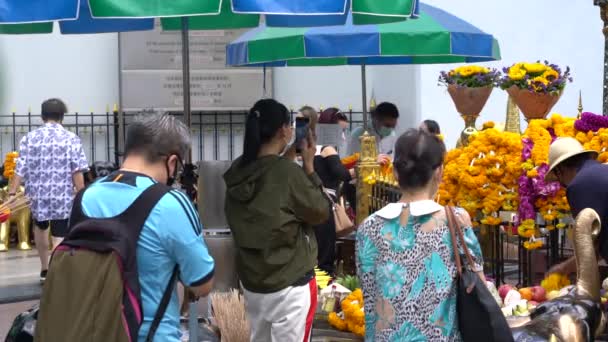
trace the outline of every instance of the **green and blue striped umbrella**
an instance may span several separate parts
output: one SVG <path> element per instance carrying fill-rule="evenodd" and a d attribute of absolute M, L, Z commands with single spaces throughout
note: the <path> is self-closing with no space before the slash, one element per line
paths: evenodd
<path fill-rule="evenodd" d="M 374 25 L 354 25 L 351 17 L 344 26 L 337 26 L 310 28 L 278 28 L 261 26 L 246 33 L 227 46 L 227 64 L 233 66 L 307 66 L 352 65 L 421 64 L 446 63 L 460 63 L 494 61 L 500 59 L 499 45 L 495 38 L 463 20 L 435 7 L 420 3 L 420 18 L 393 23 Z"/>
<path fill-rule="evenodd" d="M 354 25 L 350 14 L 346 25 L 311 28 L 279 28 L 262 26 L 249 31 L 227 46 L 227 64 L 231 66 L 254 66 L 258 67 L 362 65 L 362 105 L 364 125 L 367 129 L 365 65 L 460 63 L 495 61 L 500 59 L 500 49 L 497 41 L 492 35 L 485 33 L 467 22 L 433 6 L 420 4 L 419 18 L 393 23 L 374 25 Z"/>

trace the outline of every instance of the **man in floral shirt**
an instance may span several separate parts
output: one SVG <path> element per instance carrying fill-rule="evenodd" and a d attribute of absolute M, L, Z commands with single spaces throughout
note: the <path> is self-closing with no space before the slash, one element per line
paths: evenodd
<path fill-rule="evenodd" d="M 84 187 L 84 172 L 88 171 L 88 163 L 79 137 L 63 127 L 61 123 L 67 110 L 66 106 L 60 99 L 49 99 L 43 103 L 41 113 L 44 124 L 39 128 L 29 133 L 21 140 L 19 148 L 19 156 L 13 180 L 10 186 L 9 194 L 14 195 L 23 181 L 25 185 L 25 192 L 32 200 L 31 209 L 35 224 L 34 231 L 34 238 L 41 262 L 41 281 L 45 281 L 48 265 L 48 254 L 49 246 L 47 229 L 50 229 L 54 247 L 58 245 L 68 232 L 68 219 L 71 210 L 74 194 Z"/>

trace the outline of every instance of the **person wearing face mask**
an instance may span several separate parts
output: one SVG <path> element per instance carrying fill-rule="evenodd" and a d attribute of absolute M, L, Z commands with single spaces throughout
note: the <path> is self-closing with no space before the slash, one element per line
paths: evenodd
<path fill-rule="evenodd" d="M 372 125 L 368 133 L 376 137 L 376 141 L 378 148 L 378 162 L 382 164 L 388 163 L 392 158 L 394 146 L 396 140 L 395 131 L 399 116 L 398 108 L 394 104 L 387 102 L 383 102 L 376 106 L 371 113 Z M 363 126 L 353 130 L 348 146 L 347 153 L 349 156 L 361 150 L 360 138 L 365 132 Z"/>
<path fill-rule="evenodd" d="M 290 146 L 294 132 L 290 113 L 284 105 L 272 99 L 262 99 L 251 108 L 246 120 L 243 154 L 231 166 L 224 176 L 226 187 L 225 214 L 234 239 L 237 251 L 236 269 L 243 288 L 247 314 L 251 328 L 251 341 L 262 342 L 300 342 L 309 340 L 317 302 L 317 288 L 314 271 L 317 261 L 317 244 L 313 227 L 326 221 L 329 216 L 329 203 L 322 190 L 322 184 L 314 169 L 315 142 L 312 133 L 300 145 L 303 167 L 299 166 L 291 160 L 281 155 L 297 146 Z"/>
<path fill-rule="evenodd" d="M 178 176 L 182 163 L 182 157 L 189 153 L 191 146 L 189 129 L 175 116 L 154 114 L 139 117 L 134 122 L 129 124 L 126 137 L 124 161 L 120 169 L 92 184 L 81 195 L 81 201 L 74 205 L 88 218 L 106 218 L 117 217 L 124 212 L 148 189 L 158 183 L 168 185 L 166 192 L 155 205 L 147 218 L 137 241 L 136 262 L 141 292 L 141 300 L 143 307 L 143 319 L 138 338 L 134 335 L 134 340 L 145 341 L 166 289 L 170 286 L 176 286 L 172 283 L 174 269 L 179 269 L 178 280 L 197 297 L 204 296 L 211 291 L 214 272 L 214 261 L 208 252 L 202 233 L 202 225 L 197 212 L 189 198 L 177 189 L 170 189 Z M 180 342 L 180 315 L 178 298 L 174 291 L 154 336 L 154 341 Z"/>

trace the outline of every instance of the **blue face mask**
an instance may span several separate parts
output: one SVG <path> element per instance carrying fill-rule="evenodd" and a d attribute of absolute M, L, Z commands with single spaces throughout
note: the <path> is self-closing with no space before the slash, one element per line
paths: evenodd
<path fill-rule="evenodd" d="M 394 128 L 384 126 L 380 126 L 377 130 L 378 134 L 383 138 L 387 137 L 393 134 Z"/>

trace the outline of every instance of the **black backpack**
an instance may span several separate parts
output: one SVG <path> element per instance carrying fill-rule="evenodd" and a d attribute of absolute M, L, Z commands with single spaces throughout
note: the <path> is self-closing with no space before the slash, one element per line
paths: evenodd
<path fill-rule="evenodd" d="M 76 341 L 99 342 L 106 341 L 129 342 L 137 341 L 139 329 L 143 319 L 143 314 L 136 256 L 137 243 L 142 229 L 150 213 L 158 202 L 171 188 L 158 183 L 147 188 L 122 214 L 114 217 L 101 219 L 87 217 L 83 214 L 81 203 L 84 191 L 80 192 L 75 199 L 70 220 L 70 232 L 63 242 L 54 251 L 41 299 L 35 336 L 35 341 Z M 178 270 L 176 266 L 164 293 L 146 340 L 151 342 L 168 305 L 177 280 Z"/>

